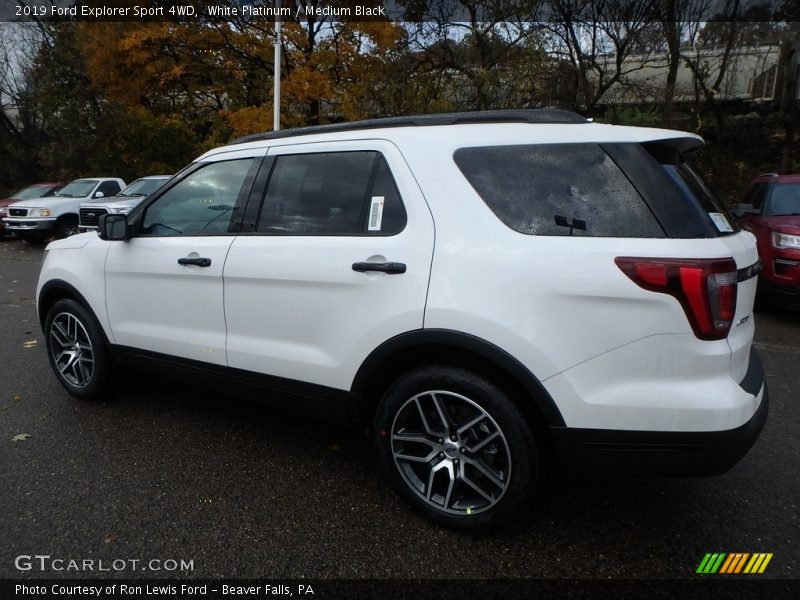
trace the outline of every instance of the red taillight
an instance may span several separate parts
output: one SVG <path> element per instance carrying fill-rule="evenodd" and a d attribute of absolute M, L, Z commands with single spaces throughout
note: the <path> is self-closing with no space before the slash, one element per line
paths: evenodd
<path fill-rule="evenodd" d="M 614 260 L 624 273 L 639 286 L 650 291 L 669 294 L 676 298 L 681 304 L 697 337 L 706 340 L 724 339 L 730 330 L 736 308 L 738 277 L 736 263 L 732 258 L 722 259 L 672 259 L 625 257 L 619 257 Z"/>

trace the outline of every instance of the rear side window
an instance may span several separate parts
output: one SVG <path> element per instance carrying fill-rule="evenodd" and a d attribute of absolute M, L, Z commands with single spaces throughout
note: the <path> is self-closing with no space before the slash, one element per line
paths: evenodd
<path fill-rule="evenodd" d="M 510 228 L 525 234 L 557 236 L 569 235 L 603 237 L 664 237 L 664 231 L 634 186 L 599 144 L 544 144 L 536 145 L 463 148 L 456 151 L 454 159 L 463 174 L 497 217 Z"/>
<path fill-rule="evenodd" d="M 284 155 L 276 157 L 256 231 L 278 235 L 393 235 L 405 228 L 406 214 L 392 175 L 382 154 L 372 151 L 356 151 Z"/>
<path fill-rule="evenodd" d="M 114 181 L 104 181 L 99 185 L 97 192 L 102 192 L 105 197 L 109 197 L 114 196 L 119 193 L 121 189 L 118 183 Z"/>
<path fill-rule="evenodd" d="M 694 238 L 712 238 L 735 231 L 736 227 L 728 218 L 724 210 L 718 206 L 711 193 L 699 177 L 688 166 L 679 150 L 668 144 L 655 142 L 642 144 L 632 143 L 607 143 L 602 146 L 623 171 L 645 200 L 655 215 L 668 237 L 681 239 Z"/>
<path fill-rule="evenodd" d="M 706 213 L 720 233 L 730 233 L 734 231 L 733 224 L 726 211 L 720 207 L 713 195 L 702 180 L 687 163 L 680 161 L 675 164 L 665 164 L 661 166 L 667 174 L 674 182 L 676 186 L 690 203 L 694 203 L 701 207 Z"/>

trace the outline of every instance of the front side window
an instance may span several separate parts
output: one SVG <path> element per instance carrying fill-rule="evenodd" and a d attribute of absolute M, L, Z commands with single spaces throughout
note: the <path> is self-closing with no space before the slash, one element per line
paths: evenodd
<path fill-rule="evenodd" d="M 406 216 L 396 185 L 384 158 L 380 153 L 371 151 L 357 151 L 286 155 L 276 157 L 256 231 L 278 235 L 393 235 L 405 228 Z"/>
<path fill-rule="evenodd" d="M 217 235 L 229 233 L 232 213 L 241 193 L 247 193 L 243 189 L 245 181 L 252 170 L 257 169 L 260 159 L 247 158 L 236 160 L 210 163 L 191 173 L 167 191 L 146 208 L 142 221 L 141 234 L 152 236 L 184 236 Z"/>
<path fill-rule="evenodd" d="M 664 232 L 644 201 L 625 175 L 599 144 L 553 144 L 464 148 L 457 150 L 453 158 L 468 181 L 498 218 L 510 228 L 525 234 L 556 236 L 641 237 L 664 237 Z"/>

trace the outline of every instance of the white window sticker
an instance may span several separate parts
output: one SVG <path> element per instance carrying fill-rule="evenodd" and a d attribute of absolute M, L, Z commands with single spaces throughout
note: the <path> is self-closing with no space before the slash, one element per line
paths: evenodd
<path fill-rule="evenodd" d="M 372 196 L 371 202 L 368 227 L 368 231 L 380 231 L 382 226 L 382 219 L 385 196 Z"/>
<path fill-rule="evenodd" d="M 722 213 L 712 212 L 708 214 L 712 220 L 717 228 L 719 232 L 734 232 L 730 224 L 727 219 Z"/>

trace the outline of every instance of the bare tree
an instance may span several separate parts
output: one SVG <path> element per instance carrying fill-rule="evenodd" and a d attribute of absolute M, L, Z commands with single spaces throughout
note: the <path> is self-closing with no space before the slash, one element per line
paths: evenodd
<path fill-rule="evenodd" d="M 548 50 L 555 56 L 568 63 L 571 67 L 573 88 L 572 104 L 576 109 L 591 112 L 613 86 L 622 82 L 627 75 L 647 67 L 651 58 L 652 46 L 644 41 L 652 31 L 652 25 L 657 19 L 654 0 L 551 0 L 553 20 L 547 21 L 547 28 L 550 33 Z M 635 52 L 638 60 L 629 60 Z"/>
<path fill-rule="evenodd" d="M 407 9 L 406 18 L 417 20 L 410 37 L 410 49 L 417 58 L 417 69 L 428 74 L 439 73 L 450 84 L 445 86 L 449 101 L 459 108 L 488 109 L 536 103 L 535 81 L 527 67 L 539 63 L 536 48 L 541 26 L 535 20 L 541 0 L 434 0 L 424 3 L 412 1 L 405 2 Z"/>

